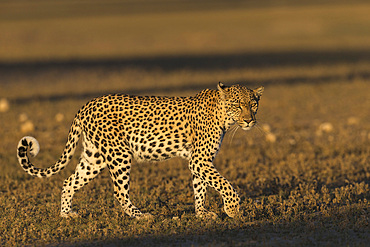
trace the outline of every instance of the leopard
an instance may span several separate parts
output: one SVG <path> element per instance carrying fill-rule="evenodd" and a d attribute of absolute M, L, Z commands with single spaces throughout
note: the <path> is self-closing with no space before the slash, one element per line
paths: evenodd
<path fill-rule="evenodd" d="M 78 142 L 82 134 L 82 152 L 74 173 L 65 180 L 62 188 L 60 216 L 66 218 L 79 216 L 77 212 L 72 210 L 72 198 L 76 192 L 91 181 L 107 167 L 114 186 L 114 196 L 121 206 L 125 214 L 136 219 L 140 219 L 154 217 L 148 213 L 142 213 L 131 201 L 129 195 L 131 166 L 133 161 L 161 161 L 174 157 L 180 157 L 188 160 L 188 167 L 191 173 L 194 194 L 195 216 L 203 218 L 218 218 L 216 214 L 207 210 L 205 206 L 207 188 L 214 188 L 221 196 L 225 213 L 232 218 L 240 216 L 240 197 L 229 181 L 218 172 L 213 163 L 226 132 L 234 125 L 244 130 L 249 130 L 257 123 L 256 116 L 260 99 L 264 90 L 263 86 L 253 89 L 238 84 L 227 86 L 219 82 L 216 89 L 206 89 L 193 96 L 182 97 L 168 96 L 143 96 L 122 94 L 118 93 L 101 96 L 93 99 L 80 108 L 73 120 L 68 135 L 64 150 L 59 159 L 56 163 L 46 168 L 38 168 L 29 159 L 39 154 L 40 146 L 37 140 L 31 136 L 25 136 L 20 139 L 17 148 L 17 159 L 22 168 L 32 176 L 41 178 L 50 177 L 61 171 L 71 160 L 75 152 Z"/>

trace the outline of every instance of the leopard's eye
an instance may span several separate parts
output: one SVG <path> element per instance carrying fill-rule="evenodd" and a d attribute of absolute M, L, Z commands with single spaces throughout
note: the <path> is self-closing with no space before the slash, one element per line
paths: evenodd
<path fill-rule="evenodd" d="M 240 109 L 241 111 L 242 108 L 240 104 L 238 103 L 234 103 L 232 104 L 233 108 L 238 109 Z"/>
<path fill-rule="evenodd" d="M 256 111 L 258 106 L 259 105 L 255 102 L 251 103 L 251 109 L 254 111 Z"/>

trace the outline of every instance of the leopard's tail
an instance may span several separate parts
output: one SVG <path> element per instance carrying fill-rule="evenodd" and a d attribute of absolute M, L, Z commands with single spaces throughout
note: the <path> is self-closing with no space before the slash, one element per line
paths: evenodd
<path fill-rule="evenodd" d="M 17 150 L 17 154 L 18 162 L 27 173 L 33 176 L 42 178 L 45 177 L 49 177 L 57 173 L 67 166 L 73 155 L 76 149 L 76 147 L 82 131 L 76 118 L 71 127 L 68 135 L 68 139 L 63 153 L 57 162 L 53 165 L 47 168 L 37 168 L 31 163 L 29 158 L 28 151 L 31 157 L 35 156 L 39 153 L 40 147 L 38 142 L 35 138 L 30 136 L 26 136 L 21 139 L 18 144 Z"/>

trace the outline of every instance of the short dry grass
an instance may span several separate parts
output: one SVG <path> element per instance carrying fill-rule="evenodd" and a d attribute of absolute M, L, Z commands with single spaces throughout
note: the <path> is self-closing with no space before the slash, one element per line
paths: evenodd
<path fill-rule="evenodd" d="M 1 28 L 9 35 L 4 38 L 7 49 L 1 46 L 0 83 L 0 97 L 9 100 L 9 110 L 0 113 L 0 245 L 11 246 L 36 245 L 173 246 L 246 246 L 367 246 L 370 239 L 369 217 L 370 183 L 370 80 L 368 43 L 364 44 L 369 35 L 368 30 L 359 25 L 369 23 L 368 4 L 349 6 L 340 5 L 272 7 L 249 9 L 206 10 L 209 20 L 231 21 L 223 26 L 214 26 L 202 19 L 203 24 L 178 26 L 180 20 L 203 18 L 200 10 L 193 16 L 191 11 L 181 13 L 178 18 L 170 17 L 174 12 L 170 9 L 158 23 L 168 27 L 171 23 L 177 26 L 173 33 L 157 29 L 152 32 L 166 32 L 147 47 L 114 35 L 108 30 L 110 38 L 100 40 L 116 43 L 112 51 L 96 49 L 111 46 L 98 43 L 86 44 L 77 42 L 101 32 L 78 33 L 92 17 L 78 18 L 74 16 L 52 19 L 65 25 L 64 32 L 77 33 L 80 37 L 44 43 L 45 52 L 38 42 L 50 38 L 61 29 L 48 18 L 27 17 L 34 21 L 10 18 L 5 16 L 1 21 Z M 230 220 L 222 210 L 222 198 L 212 189 L 208 190 L 207 207 L 219 215 L 217 220 L 200 220 L 195 217 L 190 173 L 184 160 L 174 159 L 158 163 L 135 163 L 132 170 L 131 197 L 137 207 L 156 216 L 150 221 L 135 221 L 126 216 L 114 198 L 112 183 L 106 171 L 75 195 L 74 205 L 82 217 L 75 219 L 59 218 L 61 185 L 73 171 L 78 158 L 77 153 L 71 164 L 59 174 L 49 179 L 32 178 L 21 169 L 16 160 L 16 146 L 22 135 L 33 135 L 40 141 L 41 152 L 33 161 L 37 166 L 46 167 L 56 161 L 62 151 L 69 127 L 74 115 L 85 102 L 95 96 L 111 92 L 164 95 L 192 95 L 204 88 L 214 88 L 219 80 L 229 84 L 236 82 L 253 87 L 263 84 L 265 88 L 258 115 L 259 124 L 252 131 L 228 133 L 214 163 L 220 173 L 230 181 L 240 194 L 243 218 Z M 291 35 L 264 32 L 248 23 L 249 33 L 256 33 L 257 42 L 227 41 L 223 38 L 206 49 L 194 40 L 213 40 L 224 32 L 235 34 L 241 30 L 240 20 L 247 18 L 265 23 L 266 30 L 281 30 L 270 26 L 273 22 L 291 30 Z M 106 25 L 127 25 L 125 21 L 112 20 L 129 18 L 124 15 L 116 17 L 99 17 L 94 30 L 103 30 Z M 312 30 L 322 35 L 309 35 L 312 42 L 300 42 L 304 36 L 296 29 L 311 30 L 313 24 L 322 27 Z M 131 13 L 133 20 L 147 20 L 157 13 Z M 133 40 L 145 40 L 144 32 L 128 31 Z M 191 41 L 186 45 L 182 39 L 174 46 L 177 36 L 183 33 Z M 27 41 L 18 38 L 26 30 L 34 30 Z M 168 52 L 161 48 L 161 39 L 170 39 Z M 309 13 L 310 19 L 317 17 L 314 22 L 303 22 L 303 13 Z M 126 47 L 117 47 L 121 41 L 132 47 L 132 51 Z M 33 128 L 21 129 L 27 121 L 33 124 Z M 276 17 L 277 23 L 261 15 Z M 320 31 L 325 26 L 334 32 Z M 292 23 L 288 21 L 296 18 L 302 22 Z M 276 44 L 269 38 L 280 38 Z M 43 25 L 49 29 L 38 31 Z M 286 49 L 294 42 L 294 49 Z M 138 22 L 137 27 L 148 27 Z M 207 30 L 213 34 L 207 39 Z M 347 19 L 353 24 L 344 25 Z M 32 52 L 19 51 L 31 48 Z"/>

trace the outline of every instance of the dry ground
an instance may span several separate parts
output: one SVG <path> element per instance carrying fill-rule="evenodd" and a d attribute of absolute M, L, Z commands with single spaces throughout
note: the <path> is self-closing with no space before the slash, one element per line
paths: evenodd
<path fill-rule="evenodd" d="M 108 7 L 100 9 L 95 5 L 86 10 L 81 3 L 71 8 L 72 2 L 49 4 L 41 1 L 29 11 L 30 3 L 15 9 L 11 2 L 0 4 L 0 9 L 9 11 L 0 20 L 1 35 L 0 58 L 0 97 L 9 100 L 9 111 L 0 112 L 0 245 L 11 246 L 36 245 L 173 246 L 214 246 L 367 246 L 370 240 L 369 216 L 370 182 L 370 32 L 369 3 L 319 5 L 315 3 L 307 4 L 256 6 L 249 3 L 228 7 L 220 0 L 217 5 L 199 6 L 192 2 L 184 6 L 170 5 L 161 13 L 150 4 L 143 8 L 131 3 L 131 12 L 114 1 L 109 1 Z M 184 160 L 174 159 L 158 163 L 142 163 L 133 165 L 131 193 L 132 201 L 143 211 L 156 216 L 152 221 L 136 221 L 125 216 L 113 196 L 113 187 L 107 171 L 76 194 L 74 204 L 82 217 L 75 219 L 59 218 L 61 185 L 72 172 L 78 158 L 77 153 L 71 164 L 59 174 L 49 179 L 31 178 L 16 162 L 16 146 L 22 135 L 33 135 L 40 141 L 41 152 L 33 161 L 37 166 L 46 167 L 56 161 L 62 151 L 69 127 L 75 113 L 90 98 L 110 92 L 159 95 L 192 95 L 205 88 L 215 88 L 218 80 L 226 84 L 239 83 L 252 87 L 265 85 L 265 92 L 261 100 L 257 127 L 247 132 L 228 133 L 214 163 L 217 168 L 234 186 L 242 197 L 241 206 L 244 217 L 240 219 L 229 219 L 222 210 L 222 198 L 209 188 L 207 207 L 219 215 L 217 220 L 200 220 L 194 217 L 193 196 L 190 173 Z M 23 129 L 28 120 L 34 127 Z M 114 10 L 120 13 L 109 15 Z"/>

